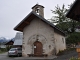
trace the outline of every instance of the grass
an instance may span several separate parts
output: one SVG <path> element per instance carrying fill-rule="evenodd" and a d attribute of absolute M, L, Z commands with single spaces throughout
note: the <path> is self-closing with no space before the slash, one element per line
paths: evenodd
<path fill-rule="evenodd" d="M 5 49 L 0 49 L 0 54 L 7 52 L 7 50 Z"/>
<path fill-rule="evenodd" d="M 0 50 L 0 54 L 4 53 L 4 52 Z"/>
<path fill-rule="evenodd" d="M 76 58 L 72 57 L 68 60 L 80 60 L 80 58 Z"/>

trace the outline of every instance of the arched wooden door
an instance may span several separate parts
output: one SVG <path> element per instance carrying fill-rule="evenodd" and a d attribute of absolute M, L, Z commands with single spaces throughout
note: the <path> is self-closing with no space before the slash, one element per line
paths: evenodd
<path fill-rule="evenodd" d="M 43 46 L 41 42 L 37 41 L 35 42 L 34 43 L 34 56 L 41 56 L 43 51 Z"/>

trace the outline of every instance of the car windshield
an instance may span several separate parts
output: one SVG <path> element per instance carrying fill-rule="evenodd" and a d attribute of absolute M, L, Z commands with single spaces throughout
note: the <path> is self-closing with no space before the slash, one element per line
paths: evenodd
<path fill-rule="evenodd" d="M 16 50 L 16 48 L 12 48 L 12 49 L 9 50 L 12 51 Z"/>

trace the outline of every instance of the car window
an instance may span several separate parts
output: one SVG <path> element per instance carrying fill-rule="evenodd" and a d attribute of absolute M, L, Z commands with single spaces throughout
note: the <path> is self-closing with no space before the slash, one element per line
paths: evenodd
<path fill-rule="evenodd" d="M 18 50 L 22 50 L 20 47 Z"/>
<path fill-rule="evenodd" d="M 17 49 L 12 48 L 14 49 L 10 49 L 10 51 L 13 51 Z"/>

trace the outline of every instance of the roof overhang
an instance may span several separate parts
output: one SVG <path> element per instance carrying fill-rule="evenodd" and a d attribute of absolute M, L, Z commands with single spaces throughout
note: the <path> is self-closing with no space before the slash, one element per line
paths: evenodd
<path fill-rule="evenodd" d="M 58 28 L 53 24 L 48 21 L 40 15 L 37 14 L 33 11 L 27 15 L 18 25 L 14 28 L 14 30 L 23 32 L 24 28 L 29 25 L 31 21 L 35 18 L 39 18 L 40 19 L 51 26 L 51 27 L 55 28 L 56 32 L 58 30 L 60 33 L 61 34 L 65 36 L 65 34 L 62 30 Z"/>
<path fill-rule="evenodd" d="M 35 12 L 32 11 L 29 15 L 28 13 L 28 16 L 25 17 L 14 29 L 14 30 L 23 32 L 24 27 L 30 24 L 31 20 L 35 18 L 36 17 Z"/>
<path fill-rule="evenodd" d="M 74 20 L 80 21 L 80 0 L 75 0 L 75 1 L 66 15 L 66 17 L 70 18 Z"/>

